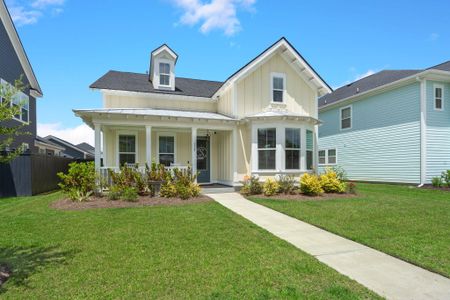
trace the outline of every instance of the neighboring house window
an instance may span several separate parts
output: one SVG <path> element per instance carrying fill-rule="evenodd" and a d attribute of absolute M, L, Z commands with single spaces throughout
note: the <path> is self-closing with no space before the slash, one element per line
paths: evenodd
<path fill-rule="evenodd" d="M 300 129 L 296 128 L 286 128 L 285 131 L 285 169 L 289 169 L 291 170 L 296 169 L 300 169 Z"/>
<path fill-rule="evenodd" d="M 171 164 L 175 163 L 175 137 L 173 136 L 159 136 L 159 163 L 160 163 L 166 166 L 170 166 Z"/>
<path fill-rule="evenodd" d="M 160 85 L 165 86 L 170 86 L 170 64 L 168 63 L 159 63 L 159 79 Z"/>
<path fill-rule="evenodd" d="M 327 149 L 325 150 L 320 150 L 318 154 L 319 158 L 319 164 L 322 165 L 332 165 L 336 164 L 337 160 L 337 154 L 336 149 Z"/>
<path fill-rule="evenodd" d="M 313 132 L 310 130 L 306 130 L 306 169 L 308 170 L 312 170 L 314 165 L 313 158 L 314 145 L 313 138 Z"/>
<path fill-rule="evenodd" d="M 271 77 L 272 83 L 271 82 L 272 90 L 272 102 L 281 103 L 285 102 L 284 101 L 285 80 L 285 75 L 283 74 L 276 73 L 272 73 Z"/>
<path fill-rule="evenodd" d="M 340 112 L 341 128 L 342 129 L 350 129 L 352 126 L 352 107 L 350 106 L 345 107 L 341 108 Z"/>
<path fill-rule="evenodd" d="M 441 86 L 435 86 L 434 89 L 434 96 L 435 110 L 443 110 L 443 87 Z"/>
<path fill-rule="evenodd" d="M 267 129 L 258 129 L 258 168 L 261 170 L 274 170 L 276 167 L 276 128 L 269 128 Z"/>
<path fill-rule="evenodd" d="M 20 109 L 19 113 L 14 116 L 14 120 L 15 119 L 22 122 L 27 123 L 29 122 L 29 97 L 25 94 L 22 92 L 18 92 L 17 94 L 12 97 L 12 100 L 10 104 L 11 106 L 20 108 Z M 1 79 L 0 81 L 0 85 L 8 85 L 12 87 L 9 83 Z M 0 97 L 0 103 L 2 103 L 4 99 Z"/>
<path fill-rule="evenodd" d="M 136 136 L 134 135 L 119 135 L 119 165 L 121 166 L 125 164 L 135 164 L 136 162 Z"/>

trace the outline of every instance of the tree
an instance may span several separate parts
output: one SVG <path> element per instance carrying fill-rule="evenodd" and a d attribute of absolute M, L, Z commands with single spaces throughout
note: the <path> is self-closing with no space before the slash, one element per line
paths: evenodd
<path fill-rule="evenodd" d="M 13 120 L 14 116 L 21 114 L 23 103 L 15 103 L 13 102 L 16 96 L 26 88 L 22 81 L 22 75 L 19 80 L 15 80 L 14 86 L 8 83 L 1 83 L 0 86 L 0 163 L 7 163 L 25 151 L 24 145 L 19 145 L 14 151 L 7 151 L 12 144 L 17 136 L 24 135 L 28 135 L 31 133 L 21 130 L 26 124 L 17 122 L 17 125 L 6 126 L 4 125 L 8 120 Z"/>

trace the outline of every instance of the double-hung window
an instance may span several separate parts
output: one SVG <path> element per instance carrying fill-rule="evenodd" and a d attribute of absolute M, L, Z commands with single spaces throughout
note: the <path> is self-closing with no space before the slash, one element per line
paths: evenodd
<path fill-rule="evenodd" d="M 318 154 L 319 160 L 319 164 L 322 165 L 332 165 L 336 164 L 337 160 L 337 154 L 336 149 L 326 149 L 324 150 L 320 150 Z"/>
<path fill-rule="evenodd" d="M 135 164 L 136 162 L 136 136 L 134 135 L 129 135 L 125 134 L 123 135 L 119 135 L 119 163 L 121 167 L 125 164 Z"/>
<path fill-rule="evenodd" d="M 340 109 L 340 114 L 341 130 L 344 129 L 351 129 L 352 125 L 352 108 L 351 106 L 347 106 Z"/>
<path fill-rule="evenodd" d="M 24 92 L 19 91 L 14 95 L 13 95 L 11 100 L 10 105 L 16 109 L 17 109 L 17 114 L 14 115 L 14 119 L 25 123 L 29 123 L 29 98 Z M 8 93 L 13 89 L 12 85 L 2 79 L 0 81 L 0 90 L 1 88 L 0 95 L 1 95 Z M 0 104 L 5 100 L 0 96 Z"/>
<path fill-rule="evenodd" d="M 161 86 L 170 86 L 170 64 L 161 62 L 160 64 L 159 62 L 159 82 Z"/>
<path fill-rule="evenodd" d="M 265 129 L 258 129 L 257 133 L 258 137 L 258 168 L 261 170 L 276 170 L 276 128 L 267 128 Z"/>
<path fill-rule="evenodd" d="M 314 164 L 313 153 L 314 149 L 313 132 L 310 130 L 306 130 L 306 169 L 308 170 L 312 170 L 314 166 Z"/>
<path fill-rule="evenodd" d="M 296 170 L 300 169 L 300 129 L 296 128 L 285 128 L 285 169 L 292 170 Z"/>
<path fill-rule="evenodd" d="M 166 166 L 170 166 L 171 164 L 175 163 L 175 137 L 173 136 L 159 136 L 159 153 L 158 151 L 159 159 L 159 163 L 164 165 Z"/>
<path fill-rule="evenodd" d="M 272 102 L 281 103 L 285 102 L 284 101 L 285 80 L 285 76 L 284 74 L 272 73 L 271 79 L 272 81 Z"/>
<path fill-rule="evenodd" d="M 435 110 L 443 110 L 443 86 L 437 85 L 435 86 L 434 87 L 434 106 Z"/>

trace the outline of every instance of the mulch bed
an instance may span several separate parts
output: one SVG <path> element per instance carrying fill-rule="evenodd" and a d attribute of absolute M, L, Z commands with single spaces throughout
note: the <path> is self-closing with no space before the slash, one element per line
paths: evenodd
<path fill-rule="evenodd" d="M 269 199 L 282 200 L 304 201 L 308 201 L 315 200 L 319 201 L 335 199 L 342 198 L 350 198 L 358 196 L 355 194 L 350 194 L 346 193 L 342 194 L 336 194 L 332 193 L 328 194 L 325 193 L 320 196 L 309 196 L 302 194 L 279 194 L 272 196 L 265 196 L 264 194 L 256 195 L 252 195 L 251 198 Z"/>
<path fill-rule="evenodd" d="M 0 286 L 8 280 L 12 273 L 11 269 L 5 264 L 0 264 Z"/>
<path fill-rule="evenodd" d="M 450 187 L 435 187 L 431 185 L 425 185 L 420 188 L 427 189 L 438 190 L 450 192 Z"/>
<path fill-rule="evenodd" d="M 110 200 L 106 197 L 90 197 L 88 201 L 80 202 L 75 202 L 69 199 L 63 199 L 52 203 L 50 207 L 61 210 L 79 210 L 97 208 L 120 208 L 131 207 L 154 206 L 160 206 L 183 205 L 187 204 L 209 202 L 213 201 L 212 199 L 204 195 L 200 195 L 199 197 L 192 198 L 185 200 L 178 198 L 149 197 L 145 196 L 139 196 L 138 201 L 134 202 L 125 201 L 121 200 Z"/>

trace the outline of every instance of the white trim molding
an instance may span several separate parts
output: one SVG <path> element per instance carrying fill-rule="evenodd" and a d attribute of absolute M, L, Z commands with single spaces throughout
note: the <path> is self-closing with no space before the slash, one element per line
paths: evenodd
<path fill-rule="evenodd" d="M 169 131 L 159 131 L 157 132 L 156 143 L 156 162 L 159 163 L 160 163 L 160 159 L 159 154 L 160 156 L 159 147 L 159 138 L 162 137 L 173 137 L 174 139 L 174 151 L 173 156 L 174 154 L 174 160 L 173 164 L 177 164 L 177 135 L 175 132 Z"/>
<path fill-rule="evenodd" d="M 121 135 L 130 135 L 135 136 L 135 163 L 139 163 L 139 152 L 138 134 L 138 130 L 118 130 L 116 133 L 116 165 L 117 167 L 121 167 L 120 164 L 120 160 L 119 143 L 119 139 Z"/>
<path fill-rule="evenodd" d="M 339 110 L 339 116 L 340 130 L 342 131 L 351 130 L 353 127 L 353 109 L 352 105 L 346 105 L 348 106 L 341 107 Z M 350 127 L 346 128 L 343 128 L 342 125 L 342 120 L 343 122 L 342 115 L 342 111 L 349 108 L 350 110 L 350 117 L 346 119 L 350 119 Z"/>
<path fill-rule="evenodd" d="M 439 84 L 435 83 L 434 85 L 433 83 L 433 91 L 432 89 L 433 95 L 433 106 L 434 110 L 439 111 L 444 111 L 444 106 L 445 100 L 444 102 L 445 97 L 444 86 L 443 84 Z M 436 99 L 437 101 L 436 93 L 436 89 L 440 89 L 441 91 L 441 99 L 440 97 L 441 103 L 441 108 L 437 108 L 436 105 Z"/>
<path fill-rule="evenodd" d="M 270 95 L 271 103 L 274 104 L 285 104 L 286 102 L 286 89 L 287 91 L 286 84 L 286 75 L 285 73 L 271 72 L 270 75 L 270 87 L 271 97 Z M 282 101 L 274 101 L 274 86 L 273 84 L 274 78 L 282 78 L 283 82 L 282 97 Z M 277 89 L 275 89 L 279 91 L 281 90 Z"/>
<path fill-rule="evenodd" d="M 426 147 L 427 139 L 427 113 L 426 90 L 426 86 L 427 82 L 424 78 L 420 82 L 420 185 L 424 185 L 426 182 L 426 173 L 427 165 L 426 161 L 427 155 Z"/>

